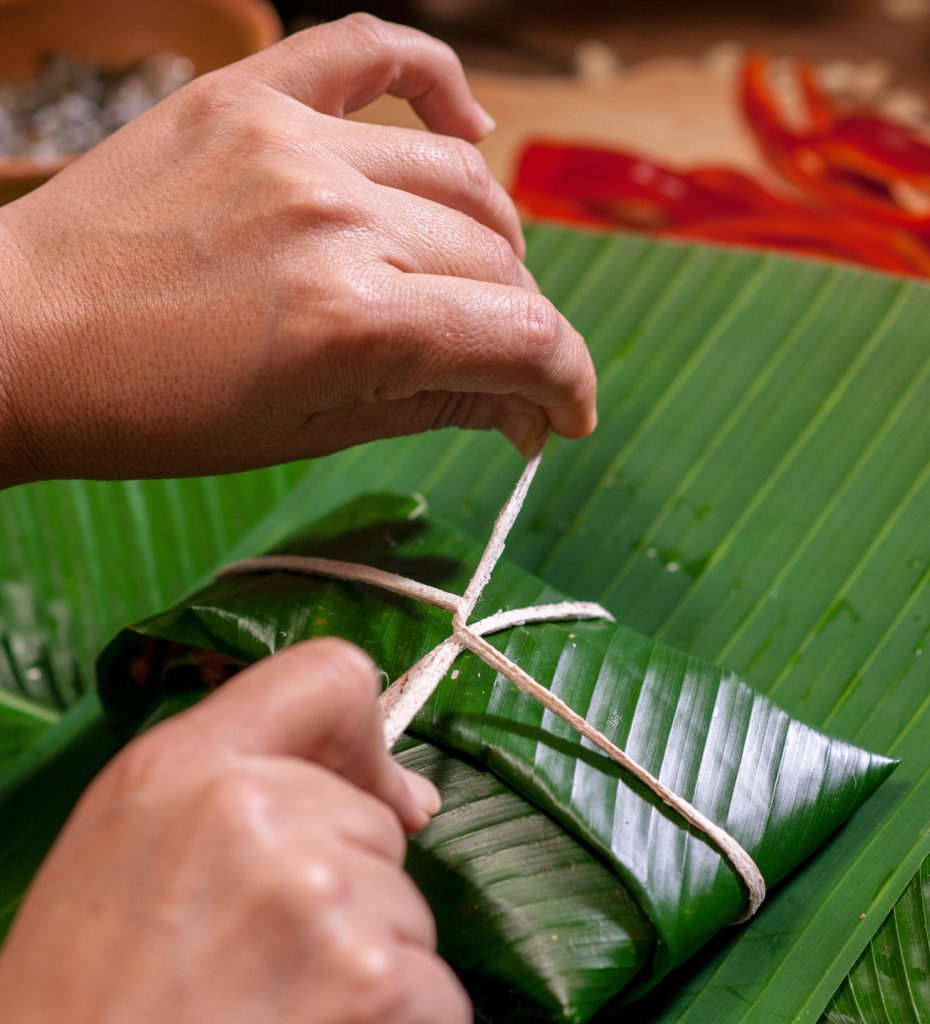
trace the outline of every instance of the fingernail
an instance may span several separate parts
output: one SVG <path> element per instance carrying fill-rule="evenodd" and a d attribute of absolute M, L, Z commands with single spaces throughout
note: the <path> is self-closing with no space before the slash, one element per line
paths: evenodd
<path fill-rule="evenodd" d="M 497 126 L 496 120 L 487 112 L 483 106 L 476 102 L 476 106 L 482 118 L 486 134 L 492 132 Z"/>
<path fill-rule="evenodd" d="M 428 778 L 410 771 L 406 771 L 406 780 L 408 789 L 418 807 L 431 819 L 441 808 L 441 796 L 435 785 Z"/>
<path fill-rule="evenodd" d="M 519 412 L 511 412 L 507 416 L 499 431 L 527 458 L 533 453 L 541 432 L 540 424 L 532 416 Z"/>

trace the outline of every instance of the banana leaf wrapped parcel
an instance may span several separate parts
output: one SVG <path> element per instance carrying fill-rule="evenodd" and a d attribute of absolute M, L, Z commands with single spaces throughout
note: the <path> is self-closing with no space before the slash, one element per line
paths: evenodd
<path fill-rule="evenodd" d="M 746 904 L 745 885 L 716 846 L 588 741 L 468 650 L 459 657 L 396 751 L 403 764 L 432 778 L 443 794 L 443 809 L 422 834 L 411 840 L 407 865 L 436 914 L 441 952 L 464 979 L 481 1017 L 493 1023 L 533 1021 L 572 1022 L 637 1019 L 622 1007 L 690 957 L 717 932 L 741 918 Z M 732 674 L 620 625 L 602 620 L 524 624 L 493 636 L 494 645 L 743 846 L 771 888 L 821 845 L 889 775 L 895 763 L 799 723 Z M 123 726 L 139 726 L 169 709 L 179 694 L 204 694 L 241 667 L 295 642 L 323 635 L 342 635 L 365 649 L 391 680 L 450 637 L 450 612 L 370 585 L 279 570 L 224 575 L 177 606 L 120 633 L 98 659 L 99 690 L 109 715 Z M 358 499 L 311 526 L 276 551 L 365 563 L 456 594 L 463 593 L 481 553 L 481 545 L 428 515 L 417 498 L 376 495 Z M 566 599 L 537 578 L 503 560 L 483 592 L 475 615 Z"/>

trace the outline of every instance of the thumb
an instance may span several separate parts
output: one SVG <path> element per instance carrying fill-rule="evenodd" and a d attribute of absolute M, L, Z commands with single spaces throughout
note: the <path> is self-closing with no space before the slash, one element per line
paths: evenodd
<path fill-rule="evenodd" d="M 312 417 L 297 440 L 293 458 L 309 458 L 327 454 L 370 441 L 452 427 L 476 430 L 496 430 L 509 440 L 525 457 L 531 455 L 539 438 L 550 425 L 546 410 L 520 396 L 511 394 L 501 395 L 444 391 L 424 391 L 409 397 L 354 404 L 319 413 Z"/>
<path fill-rule="evenodd" d="M 391 806 L 409 832 L 422 828 L 439 808 L 439 794 L 429 781 L 396 765 L 386 747 L 376 703 L 379 687 L 377 670 L 366 654 L 352 644 L 336 638 L 324 638 L 296 645 L 243 671 L 208 699 L 179 717 L 167 727 L 186 734 L 196 749 L 206 745 L 248 755 L 298 757 L 321 765 Z"/>

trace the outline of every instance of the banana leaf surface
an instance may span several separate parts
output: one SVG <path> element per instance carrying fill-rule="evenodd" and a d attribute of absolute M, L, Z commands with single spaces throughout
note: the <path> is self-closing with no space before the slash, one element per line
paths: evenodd
<path fill-rule="evenodd" d="M 930 1020 L 930 857 L 922 865 L 828 1006 L 821 1024 L 918 1024 Z"/>
<path fill-rule="evenodd" d="M 37 605 L 33 589 L 25 584 L 0 580 L 0 777 L 50 724 L 58 719 L 60 711 L 70 705 L 83 692 L 74 655 L 74 646 L 69 630 L 71 617 L 65 602 L 54 601 L 41 608 Z"/>
<path fill-rule="evenodd" d="M 650 771 L 732 834 L 752 854 L 770 885 L 774 885 L 828 837 L 888 775 L 893 763 L 803 725 L 729 673 L 620 625 L 598 621 L 519 626 L 496 639 L 506 654 L 617 742 Z M 746 895 L 731 867 L 711 844 L 559 720 L 472 654 L 465 654 L 414 722 L 412 732 L 481 763 L 610 864 L 629 893 L 625 926 L 648 950 L 648 984 L 653 984 L 741 914 Z M 394 678 L 450 635 L 450 613 L 361 584 L 273 572 L 224 576 L 168 612 L 122 632 L 102 654 L 98 666 L 101 697 L 119 721 L 143 719 L 160 693 L 190 685 L 193 673 L 212 679 L 207 652 L 220 656 L 219 665 L 250 663 L 297 641 L 325 635 L 340 635 L 365 648 L 387 675 Z M 424 512 L 423 499 L 374 495 L 360 498 L 326 517 L 280 551 L 362 562 L 462 594 L 483 546 Z M 496 569 L 474 615 L 566 599 L 537 578 L 505 562 Z M 529 950 L 537 973 L 541 954 L 554 985 L 576 985 L 572 963 L 562 963 L 559 924 L 553 924 L 554 943 Z M 505 919 L 519 918 L 539 897 L 535 872 L 515 858 L 508 869 L 523 883 L 524 897 L 500 908 Z M 459 894 L 433 885 L 433 908 L 442 929 L 446 907 L 459 905 Z M 576 905 L 567 886 L 568 919 L 584 920 L 589 893 Z M 478 929 L 465 959 L 478 959 L 486 948 Z M 615 883 L 600 894 L 602 908 L 619 886 Z M 564 1020 L 586 1020 L 572 1004 Z M 616 994 L 632 979 L 618 971 Z M 481 889 L 472 894 L 486 917 Z"/>
<path fill-rule="evenodd" d="M 402 738 L 397 757 L 402 764 L 431 778 L 443 793 L 443 807 L 426 831 L 409 842 L 407 868 L 431 904 L 444 907 L 437 926 L 440 953 L 455 967 L 470 991 L 478 1017 L 493 1024 L 511 1024 L 547 1021 L 587 1021 L 637 976 L 648 963 L 653 944 L 652 930 L 626 889 L 606 864 L 494 775 L 431 744 Z"/>
<path fill-rule="evenodd" d="M 636 1024 L 815 1024 L 930 852 L 930 707 L 925 653 L 930 636 L 930 349 L 926 343 L 930 290 L 922 283 L 785 257 L 548 229 L 530 230 L 528 261 L 543 289 L 586 336 L 599 372 L 601 425 L 585 444 L 553 442 L 508 550 L 510 559 L 567 593 L 601 601 L 627 626 L 730 669 L 804 721 L 901 761 L 892 777 L 818 853 L 771 894 L 764 912 L 744 927 L 727 929 L 635 1006 Z M 0 595 L 9 584 L 32 602 L 31 624 L 0 599 L 5 651 L 19 629 L 60 655 L 34 660 L 14 679 L 0 670 L 0 688 L 16 696 L 39 738 L 0 778 L 0 931 L 9 920 L 24 882 L 8 866 L 36 865 L 68 806 L 59 790 L 81 788 L 120 740 L 103 732 L 92 688 L 95 656 L 120 627 L 168 607 L 230 560 L 272 547 L 310 518 L 364 491 L 423 492 L 433 511 L 481 537 L 518 473 L 519 460 L 495 438 L 444 433 L 372 445 L 323 460 L 229 477 L 111 484 L 74 481 L 20 487 L 0 494 Z M 42 796 L 14 815 L 5 809 L 17 790 L 45 772 Z M 901 960 L 916 963 L 926 936 L 902 927 L 896 936 Z M 0 734 L 7 735 L 8 710 L 0 706 Z M 67 756 L 76 741 L 86 757 Z"/>

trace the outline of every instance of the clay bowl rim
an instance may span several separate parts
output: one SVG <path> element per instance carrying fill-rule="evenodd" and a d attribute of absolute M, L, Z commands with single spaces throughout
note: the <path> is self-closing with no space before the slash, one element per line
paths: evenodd
<path fill-rule="evenodd" d="M 283 36 L 284 32 L 282 23 L 270 0 L 192 0 L 204 6 L 216 8 L 219 16 L 235 19 L 239 23 L 248 25 L 252 29 L 250 43 L 253 48 L 247 56 L 261 51 L 279 41 Z M 47 160 L 32 160 L 25 158 L 0 156 L 0 182 L 39 182 L 50 178 L 84 155 L 82 151 Z M 0 8 L 27 3 L 31 0 L 0 0 Z"/>

